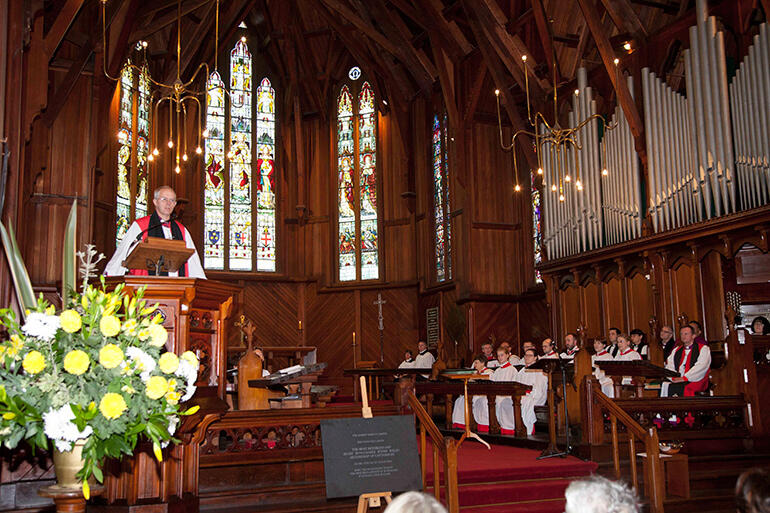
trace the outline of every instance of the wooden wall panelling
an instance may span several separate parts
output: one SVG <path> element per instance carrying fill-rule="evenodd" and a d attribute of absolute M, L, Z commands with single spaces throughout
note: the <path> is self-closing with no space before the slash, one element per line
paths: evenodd
<path fill-rule="evenodd" d="M 586 338 L 596 338 L 605 337 L 604 330 L 602 324 L 602 317 L 601 284 L 591 281 L 586 283 L 581 288 L 582 300 L 584 307 L 582 319 L 585 326 L 585 332 L 584 334 Z M 582 340 L 584 348 L 587 341 Z"/>
<path fill-rule="evenodd" d="M 352 393 L 352 382 L 348 379 L 342 379 L 342 370 L 353 367 L 352 340 L 352 335 L 356 325 L 354 296 L 352 292 L 339 292 L 318 294 L 316 283 L 308 283 L 306 291 L 306 311 L 307 321 L 306 325 L 308 345 L 316 346 L 318 350 L 318 361 L 327 362 L 328 366 L 324 374 L 324 381 L 346 386 L 348 391 Z"/>
<path fill-rule="evenodd" d="M 643 272 L 638 272 L 627 279 L 628 287 L 628 303 L 629 307 L 628 330 L 639 328 L 646 333 L 649 329 L 649 321 L 653 314 L 654 309 L 653 304 L 653 293 L 650 281 Z"/>
<path fill-rule="evenodd" d="M 614 276 L 602 283 L 604 303 L 603 317 L 605 329 L 604 337 L 607 337 L 607 331 L 611 328 L 617 328 L 622 331 L 626 331 L 628 326 L 623 306 L 624 302 L 621 278 Z"/>
<path fill-rule="evenodd" d="M 701 293 L 704 313 L 702 320 L 704 335 L 708 341 L 723 341 L 727 336 L 724 314 L 726 310 L 725 303 L 725 294 L 722 269 L 723 258 L 719 253 L 712 251 L 705 256 L 698 267 L 700 272 L 699 281 L 701 285 Z"/>
<path fill-rule="evenodd" d="M 300 283 L 282 282 L 248 282 L 244 287 L 242 309 L 245 316 L 253 322 L 257 329 L 255 336 L 255 344 L 259 346 L 284 346 L 298 345 L 300 336 L 298 326 L 298 288 L 304 285 Z"/>
<path fill-rule="evenodd" d="M 697 289 L 695 275 L 697 272 L 690 263 L 680 265 L 668 271 L 672 279 L 673 298 L 673 302 L 675 317 L 682 313 L 686 313 L 690 320 L 697 320 L 702 322 L 702 317 L 700 307 L 699 295 Z"/>
<path fill-rule="evenodd" d="M 575 331 L 578 326 L 582 323 L 582 318 L 580 308 L 580 299 L 581 291 L 579 286 L 569 286 L 561 291 L 562 298 L 561 303 L 562 307 L 561 312 L 561 330 L 558 337 L 557 343 L 559 348 L 563 346 L 563 339 L 566 333 Z"/>
<path fill-rule="evenodd" d="M 516 304 L 508 302 L 474 302 L 467 303 L 473 308 L 473 323 L 472 327 L 474 342 L 473 354 L 480 352 L 481 345 L 489 340 L 490 336 L 494 334 L 497 344 L 503 341 L 508 341 L 512 347 L 519 347 L 520 343 L 518 339 L 518 322 Z"/>
<path fill-rule="evenodd" d="M 380 333 L 378 327 L 378 307 L 374 303 L 379 292 L 386 303 L 382 307 L 383 314 L 384 368 L 395 368 L 401 363 L 405 349 L 416 350 L 419 332 L 417 291 L 415 287 L 362 291 L 361 296 L 361 360 L 375 361 L 380 362 Z"/>
<path fill-rule="evenodd" d="M 518 322 L 519 346 L 514 346 L 521 355 L 520 343 L 527 340 L 534 342 L 537 346 L 545 338 L 550 335 L 551 331 L 547 307 L 542 293 L 535 296 L 518 302 L 518 314 L 517 318 Z"/>

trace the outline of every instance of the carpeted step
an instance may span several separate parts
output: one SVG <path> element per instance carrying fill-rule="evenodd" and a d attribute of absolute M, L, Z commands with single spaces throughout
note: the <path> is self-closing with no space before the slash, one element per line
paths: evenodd
<path fill-rule="evenodd" d="M 562 513 L 565 508 L 566 501 L 563 499 L 544 500 L 532 502 L 523 502 L 482 506 L 460 507 L 461 513 Z"/>
<path fill-rule="evenodd" d="M 564 492 L 570 481 L 566 479 L 551 479 L 535 481 L 522 481 L 507 483 L 485 484 L 477 484 L 469 486 L 461 486 L 459 490 L 459 498 L 460 506 L 489 505 L 494 505 L 506 503 L 515 503 L 553 499 L 560 499 L 564 497 Z"/>

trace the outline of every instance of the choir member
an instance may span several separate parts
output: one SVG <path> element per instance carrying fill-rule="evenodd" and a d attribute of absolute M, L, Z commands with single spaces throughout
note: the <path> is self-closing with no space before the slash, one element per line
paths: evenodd
<path fill-rule="evenodd" d="M 499 365 L 497 361 L 496 355 L 492 344 L 489 342 L 485 342 L 481 347 L 482 353 L 487 359 L 487 366 L 491 369 L 495 369 Z"/>
<path fill-rule="evenodd" d="M 505 341 L 500 343 L 500 347 L 504 347 L 509 353 L 510 354 L 509 358 L 509 362 L 513 365 L 520 365 L 520 359 L 517 355 L 513 354 L 511 346 L 509 342 Z"/>
<path fill-rule="evenodd" d="M 613 360 L 612 355 L 608 352 L 606 339 L 594 339 L 594 347 L 595 353 L 592 357 L 593 373 L 595 377 L 599 380 L 602 392 L 610 398 L 614 397 L 614 384 L 612 379 L 604 374 L 595 363 L 597 361 L 604 361 Z"/>
<path fill-rule="evenodd" d="M 543 354 L 542 358 L 553 359 L 557 359 L 558 355 L 555 349 L 555 345 L 554 341 L 550 338 L 545 338 L 542 343 L 542 350 Z"/>
<path fill-rule="evenodd" d="M 647 357 L 648 353 L 648 345 L 646 341 L 646 335 L 642 330 L 638 329 L 633 329 L 630 333 L 632 347 L 636 351 L 643 357 Z"/>
<path fill-rule="evenodd" d="M 529 349 L 533 349 L 537 354 L 537 349 L 535 343 L 531 341 L 524 341 L 522 344 L 522 356 L 526 350 Z M 523 357 L 522 359 L 522 364 L 523 362 Z"/>
<path fill-rule="evenodd" d="M 490 377 L 490 381 L 513 381 L 516 374 L 516 368 L 512 366 L 508 360 L 510 355 L 505 348 L 501 347 L 497 349 L 497 360 L 499 365 Z M 481 396 L 479 400 L 473 402 L 473 412 L 478 428 L 479 432 L 489 432 L 489 417 L 488 402 L 486 396 Z M 496 411 L 498 403 L 505 397 L 499 396 L 496 399 Z"/>
<path fill-rule="evenodd" d="M 572 360 L 579 349 L 578 342 L 578 336 L 574 333 L 571 332 L 566 335 L 564 340 L 565 344 L 565 351 L 560 354 L 560 358 L 568 359 Z"/>
<path fill-rule="evenodd" d="M 435 362 L 435 358 L 432 353 L 428 352 L 427 344 L 423 341 L 418 341 L 418 354 L 415 358 L 413 368 L 431 368 Z M 426 379 L 430 376 L 426 375 L 421 375 L 421 377 Z"/>
<path fill-rule="evenodd" d="M 756 335 L 770 335 L 770 321 L 763 316 L 759 316 L 754 318 L 751 325 L 752 327 L 752 333 Z"/>
<path fill-rule="evenodd" d="M 515 380 L 523 384 L 532 386 L 532 390 L 521 398 L 521 411 L 522 419 L 528 435 L 534 433 L 534 428 L 536 420 L 535 407 L 545 405 L 547 400 L 548 386 L 548 379 L 546 374 L 539 370 L 528 370 L 527 368 L 534 364 L 538 360 L 537 355 L 534 349 L 527 349 L 524 354 L 524 359 L 525 367 L 520 370 L 516 375 Z M 510 412 L 510 421 L 513 421 L 512 405 L 509 406 Z M 502 420 L 499 424 L 503 425 Z"/>
<path fill-rule="evenodd" d="M 695 332 L 691 325 L 684 325 L 680 330 L 680 340 L 682 344 L 675 349 L 666 361 L 666 368 L 679 373 L 684 380 L 675 379 L 674 383 L 664 382 L 661 387 L 661 397 L 678 396 L 694 396 L 696 392 L 702 392 L 708 390 L 711 359 L 710 350 L 707 344 L 696 342 Z"/>
<path fill-rule="evenodd" d="M 630 337 L 622 333 L 617 336 L 618 352 L 614 359 L 620 361 L 627 361 L 642 360 L 641 355 L 631 347 Z"/>
<path fill-rule="evenodd" d="M 674 332 L 671 326 L 665 326 L 661 327 L 660 334 L 660 342 L 663 349 L 664 355 L 664 360 L 667 359 L 676 346 L 676 341 L 674 337 Z"/>
<path fill-rule="evenodd" d="M 416 365 L 414 365 L 415 361 L 413 357 L 413 353 L 410 349 L 406 349 L 404 357 L 405 355 L 404 361 L 399 364 L 398 368 L 412 368 Z"/>
<path fill-rule="evenodd" d="M 461 395 L 455 400 L 452 415 L 453 427 L 459 429 L 465 429 L 465 399 L 464 395 Z M 475 357 L 471 367 L 479 374 L 491 375 L 494 371 L 487 366 L 487 358 L 482 354 Z M 471 411 L 478 400 L 479 402 L 482 398 L 487 399 L 483 396 L 473 396 L 471 402 Z M 487 406 L 486 399 L 484 403 L 485 408 Z"/>
<path fill-rule="evenodd" d="M 618 336 L 621 332 L 618 328 L 613 327 L 609 329 L 608 334 L 608 338 L 609 344 L 607 349 L 610 354 L 615 358 L 617 356 L 618 350 L 617 340 Z"/>

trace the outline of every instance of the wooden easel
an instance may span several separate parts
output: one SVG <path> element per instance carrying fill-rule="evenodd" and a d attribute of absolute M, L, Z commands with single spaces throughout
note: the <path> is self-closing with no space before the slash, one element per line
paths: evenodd
<path fill-rule="evenodd" d="M 378 508 L 382 506 L 383 497 L 388 505 L 392 502 L 392 492 L 387 491 L 385 492 L 379 492 L 360 494 L 357 509 L 357 513 L 366 513 L 371 508 Z M 368 403 L 367 385 L 365 376 L 360 376 L 360 385 L 362 400 L 362 418 L 372 418 L 373 416 L 371 408 Z"/>

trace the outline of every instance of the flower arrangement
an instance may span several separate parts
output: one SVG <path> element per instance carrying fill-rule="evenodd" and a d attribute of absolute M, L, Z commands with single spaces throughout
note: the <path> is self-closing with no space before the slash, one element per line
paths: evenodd
<path fill-rule="evenodd" d="M 99 288 L 84 282 L 81 293 L 70 292 L 63 310 L 57 313 L 41 296 L 35 308 L 25 311 L 26 318 L 20 323 L 11 309 L 0 309 L 0 322 L 7 330 L 10 339 L 0 344 L 0 442 L 11 450 L 25 439 L 31 446 L 47 449 L 49 439 L 58 451 L 70 451 L 77 440 L 86 440 L 83 450 L 83 467 L 78 474 L 86 499 L 90 495 L 88 480 L 91 475 L 103 482 L 101 464 L 106 457 L 117 458 L 131 454 L 141 436 L 151 441 L 156 459 L 162 461 L 162 447 L 169 442 L 179 442 L 173 438 L 180 416 L 196 413 L 198 406 L 184 410 L 179 406 L 194 395 L 199 365 L 197 357 L 189 351 L 179 356 L 163 350 L 168 337 L 156 305 L 147 305 L 141 289 L 131 298 L 119 284 L 113 291 L 107 291 L 103 279 Z"/>

